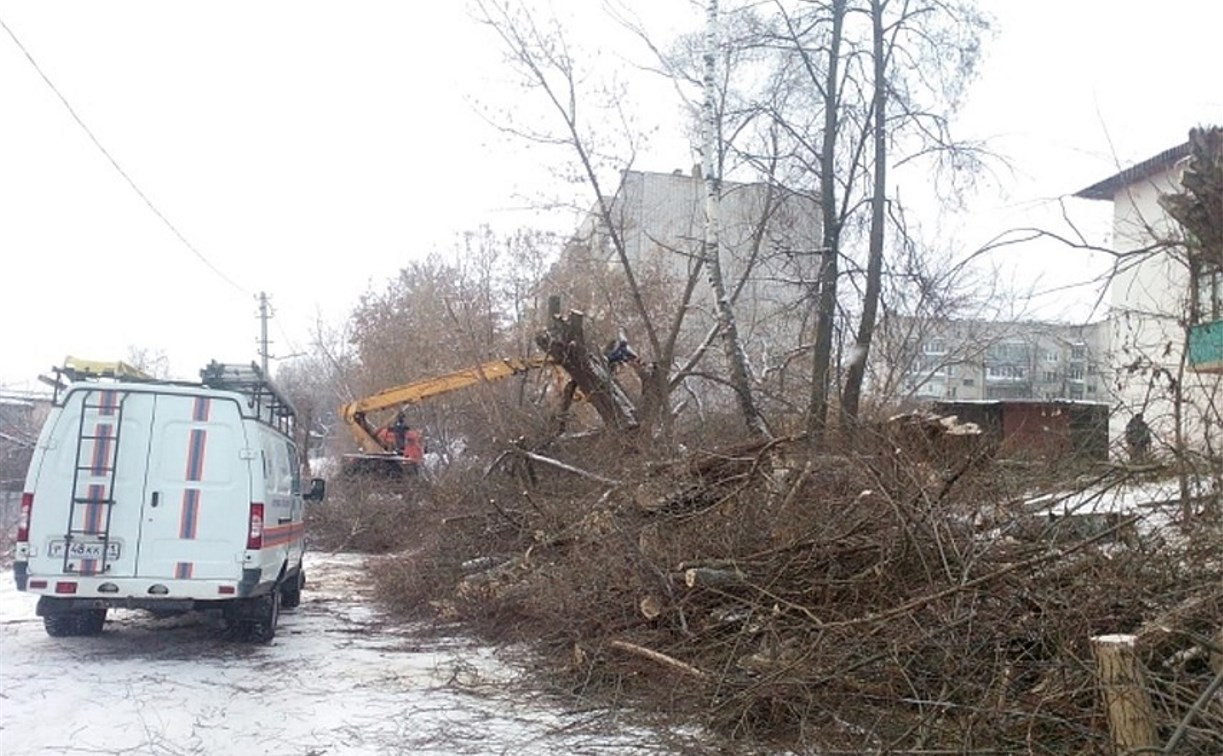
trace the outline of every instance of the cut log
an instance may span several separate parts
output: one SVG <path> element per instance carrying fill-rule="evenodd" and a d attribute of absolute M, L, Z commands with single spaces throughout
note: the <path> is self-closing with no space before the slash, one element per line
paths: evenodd
<path fill-rule="evenodd" d="M 737 570 L 729 570 L 706 568 L 689 568 L 684 571 L 684 581 L 686 586 L 690 588 L 699 587 L 724 587 L 743 584 L 747 578 Z"/>
<path fill-rule="evenodd" d="M 650 595 L 641 599 L 639 603 L 639 608 L 641 613 L 646 619 L 651 620 L 655 619 L 662 614 L 664 603 L 660 596 Z"/>
<path fill-rule="evenodd" d="M 704 680 L 710 676 L 705 671 L 662 653 L 625 641 L 613 640 L 608 644 L 614 648 L 645 658 L 680 672 Z"/>
<path fill-rule="evenodd" d="M 543 464 L 557 469 L 604 484 L 614 486 L 620 485 L 620 481 L 595 474 L 562 462 L 558 460 L 521 449 L 517 449 L 513 452 L 529 460 Z"/>

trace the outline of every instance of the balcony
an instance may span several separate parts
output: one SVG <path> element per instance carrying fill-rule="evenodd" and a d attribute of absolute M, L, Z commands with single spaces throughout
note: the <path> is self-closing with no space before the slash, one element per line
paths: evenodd
<path fill-rule="evenodd" d="M 1214 322 L 1200 324 L 1192 327 L 1189 336 L 1189 367 L 1197 372 L 1214 373 L 1223 373 L 1223 319 Z"/>

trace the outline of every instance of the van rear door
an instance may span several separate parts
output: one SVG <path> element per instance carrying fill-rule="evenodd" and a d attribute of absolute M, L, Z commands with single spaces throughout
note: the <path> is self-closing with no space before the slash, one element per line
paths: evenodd
<path fill-rule="evenodd" d="M 141 544 L 136 571 L 138 577 L 174 579 L 231 579 L 240 576 L 249 523 L 252 453 L 248 450 L 245 428 L 237 401 L 219 397 L 158 394 L 156 404 L 143 508 Z"/>
<path fill-rule="evenodd" d="M 33 489 L 35 497 L 34 519 L 31 525 L 31 540 L 36 552 L 29 561 L 32 574 L 57 575 L 61 574 L 135 576 L 146 466 L 154 408 L 153 395 L 116 389 L 82 388 L 69 392 L 41 446 Z"/>

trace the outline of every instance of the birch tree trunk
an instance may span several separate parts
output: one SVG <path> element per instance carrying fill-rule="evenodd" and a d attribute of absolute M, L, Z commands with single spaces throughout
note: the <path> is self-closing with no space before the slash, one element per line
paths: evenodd
<path fill-rule="evenodd" d="M 730 371 L 730 383 L 736 395 L 746 425 L 751 435 L 769 437 L 766 424 L 755 403 L 746 357 L 738 334 L 736 321 L 725 284 L 720 261 L 720 210 L 721 188 L 720 123 L 715 104 L 717 100 L 716 79 L 717 63 L 720 47 L 718 0 L 708 0 L 706 42 L 704 57 L 704 101 L 702 106 L 703 148 L 703 169 L 706 197 L 706 218 L 703 250 L 706 269 L 715 300 L 715 306 L 725 355 Z"/>

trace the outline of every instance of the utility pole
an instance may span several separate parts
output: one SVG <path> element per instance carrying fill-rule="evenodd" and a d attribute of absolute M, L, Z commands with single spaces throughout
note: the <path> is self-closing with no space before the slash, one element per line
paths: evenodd
<path fill-rule="evenodd" d="M 264 378 L 268 376 L 269 364 L 268 366 L 269 356 L 268 321 L 271 316 L 269 310 L 268 299 L 266 293 L 261 291 L 258 296 L 259 304 L 259 317 L 261 325 L 261 332 L 259 344 L 260 348 L 259 353 L 261 360 L 261 367 Z"/>

